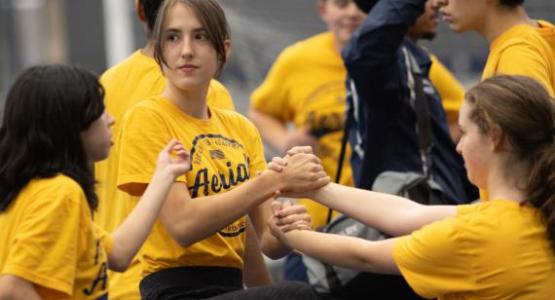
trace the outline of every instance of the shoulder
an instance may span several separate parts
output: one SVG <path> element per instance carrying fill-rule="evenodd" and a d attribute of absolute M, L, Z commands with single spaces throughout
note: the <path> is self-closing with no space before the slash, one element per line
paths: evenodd
<path fill-rule="evenodd" d="M 140 66 L 144 65 L 144 61 L 145 56 L 141 54 L 140 50 L 138 50 L 117 64 L 113 66 L 108 69 L 100 76 L 100 80 L 103 85 L 108 85 L 112 82 L 116 81 L 120 78 L 124 78 L 125 77 L 135 69 Z"/>
<path fill-rule="evenodd" d="M 327 50 L 328 48 L 333 47 L 334 38 L 332 32 L 324 32 L 310 37 L 292 44 L 285 48 L 279 55 L 278 60 L 284 62 L 291 62 L 300 59 L 314 57 L 314 52 L 317 51 Z"/>
<path fill-rule="evenodd" d="M 50 206 L 57 206 L 62 205 L 66 206 L 74 204 L 75 205 L 81 205 L 85 197 L 84 193 L 80 185 L 75 180 L 64 174 L 59 174 L 54 177 L 35 179 L 28 183 L 28 184 L 21 192 L 18 198 L 29 199 L 33 206 L 41 207 Z"/>
<path fill-rule="evenodd" d="M 538 31 L 538 30 L 530 26 L 524 25 L 520 25 L 510 29 L 506 32 L 499 42 L 496 48 L 500 51 L 512 51 L 517 50 L 524 47 L 529 49 L 546 50 L 549 48 L 546 42 L 542 37 Z"/>
<path fill-rule="evenodd" d="M 210 107 L 212 114 L 213 112 L 213 117 L 217 119 L 221 122 L 227 126 L 233 126 L 233 127 L 245 129 L 252 132 L 253 131 L 258 132 L 255 125 L 248 118 L 241 114 L 237 112 L 229 110 L 218 108 L 214 108 Z"/>
<path fill-rule="evenodd" d="M 129 109 L 124 115 L 122 122 L 124 123 L 129 122 L 130 119 L 139 118 L 152 118 L 163 117 L 163 116 L 167 110 L 162 103 L 163 99 L 157 96 L 155 97 L 151 97 L 140 101 Z"/>

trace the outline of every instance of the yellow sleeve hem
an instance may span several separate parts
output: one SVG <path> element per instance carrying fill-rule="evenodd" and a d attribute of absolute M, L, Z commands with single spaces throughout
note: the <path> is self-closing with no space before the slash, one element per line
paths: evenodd
<path fill-rule="evenodd" d="M 413 280 L 402 264 L 403 260 L 403 252 L 401 249 L 406 240 L 412 237 L 409 235 L 398 238 L 394 241 L 392 253 L 393 259 L 402 276 L 413 290 L 417 294 L 422 297 L 429 298 L 433 298 L 436 296 L 427 294 L 425 287 L 418 284 L 417 280 Z"/>

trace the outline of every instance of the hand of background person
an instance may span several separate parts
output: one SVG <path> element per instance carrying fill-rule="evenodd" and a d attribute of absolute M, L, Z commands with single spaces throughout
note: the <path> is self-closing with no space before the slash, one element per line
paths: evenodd
<path fill-rule="evenodd" d="M 305 128 L 297 129 L 288 132 L 283 141 L 282 146 L 280 150 L 284 153 L 288 150 L 296 146 L 310 146 L 317 151 L 317 143 L 318 143 L 317 139 L 310 134 L 309 130 Z"/>
<path fill-rule="evenodd" d="M 179 176 L 183 174 L 191 169 L 191 162 L 189 153 L 180 142 L 173 138 L 164 148 L 158 155 L 156 171 L 157 172 L 165 173 L 165 175 L 172 176 L 174 179 Z"/>

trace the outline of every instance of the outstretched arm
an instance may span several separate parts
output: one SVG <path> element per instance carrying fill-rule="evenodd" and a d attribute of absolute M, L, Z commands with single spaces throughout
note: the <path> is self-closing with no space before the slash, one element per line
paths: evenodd
<path fill-rule="evenodd" d="M 279 218 L 277 217 L 272 219 L 269 225 L 274 236 L 291 248 L 297 249 L 307 255 L 318 259 L 330 264 L 363 271 L 375 273 L 399 274 L 399 270 L 396 266 L 392 256 L 392 252 L 394 239 L 390 239 L 379 241 L 369 241 L 362 239 L 353 237 L 322 233 L 308 230 L 294 230 L 284 233 L 284 228 L 278 225 Z"/>
<path fill-rule="evenodd" d="M 333 209 L 341 212 L 368 225 L 379 229 L 393 236 L 405 235 L 423 226 L 456 214 L 456 206 L 450 205 L 423 205 L 408 199 L 393 195 L 375 192 L 343 186 L 333 183 L 331 183 L 326 186 L 316 191 L 311 198 Z"/>
<path fill-rule="evenodd" d="M 121 225 L 113 232 L 112 237 L 114 241 L 114 245 L 109 255 L 109 268 L 116 271 L 124 271 L 127 267 L 146 239 L 154 223 L 158 216 L 165 199 L 171 186 L 177 177 L 189 170 L 191 166 L 189 156 L 181 144 L 177 140 L 173 140 L 160 152 L 157 163 L 157 167 L 150 183 L 137 205 Z M 172 159 L 172 151 L 176 156 Z"/>
<path fill-rule="evenodd" d="M 456 215 L 456 206 L 442 205 L 422 205 L 406 198 L 388 194 L 369 191 L 340 185 L 335 183 L 331 183 L 313 192 L 308 191 L 301 195 L 319 202 L 324 205 L 349 216 L 361 222 L 385 232 L 393 236 L 397 236 L 407 234 L 427 224 L 452 216 Z M 268 167 L 277 172 L 285 171 L 288 167 L 287 156 L 284 158 L 274 158 Z M 310 148 L 304 147 L 296 147 L 287 152 L 292 157 L 300 153 L 310 153 Z"/>

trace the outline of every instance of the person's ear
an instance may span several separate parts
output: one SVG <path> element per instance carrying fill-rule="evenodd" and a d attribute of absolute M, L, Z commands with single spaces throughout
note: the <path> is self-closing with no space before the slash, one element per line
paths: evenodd
<path fill-rule="evenodd" d="M 320 17 L 324 22 L 326 18 L 327 9 L 326 8 L 326 4 L 324 0 L 318 0 L 316 5 L 317 11 Z M 328 0 L 326 1 L 330 1 L 332 0 Z"/>
<path fill-rule="evenodd" d="M 140 20 L 142 22 L 146 23 L 147 21 L 146 15 L 143 6 L 139 0 L 134 0 L 134 2 L 135 10 L 136 14 Z"/>
<path fill-rule="evenodd" d="M 496 152 L 503 150 L 505 147 L 505 143 L 506 137 L 502 129 L 498 126 L 492 126 L 492 127 L 489 132 L 489 138 L 491 146 L 491 151 Z"/>
<path fill-rule="evenodd" d="M 227 39 L 224 42 L 224 46 L 226 61 L 228 61 L 231 54 L 231 40 Z"/>

